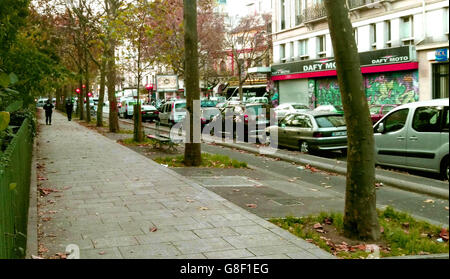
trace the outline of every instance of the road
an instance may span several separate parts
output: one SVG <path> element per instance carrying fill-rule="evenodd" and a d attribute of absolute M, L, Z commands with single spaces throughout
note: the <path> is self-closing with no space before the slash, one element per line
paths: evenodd
<path fill-rule="evenodd" d="M 323 193 L 327 193 L 335 196 L 336 198 L 343 199 L 345 195 L 346 180 L 344 176 L 322 171 L 312 171 L 309 169 L 299 169 L 299 165 L 269 158 L 235 149 L 228 148 L 208 143 L 202 143 L 202 151 L 210 153 L 226 155 L 231 158 L 246 162 L 250 167 L 259 172 L 262 176 L 267 175 L 272 177 L 268 186 L 275 190 L 292 194 L 295 190 L 293 190 L 293 185 L 299 189 L 318 189 Z M 407 212 L 417 217 L 431 220 L 435 222 L 448 225 L 449 221 L 449 203 L 448 199 L 441 199 L 394 188 L 387 185 L 383 185 L 377 189 L 377 204 L 379 207 L 390 206 L 402 211 Z M 146 133 L 154 133 L 155 124 L 145 123 Z M 127 129 L 132 129 L 132 121 L 128 120 L 120 119 L 122 127 L 126 125 Z M 433 183 L 433 179 L 410 176 L 414 179 L 424 180 L 424 183 Z M 327 156 L 341 160 L 345 159 L 338 155 L 327 154 Z M 283 152 L 298 154 L 302 154 L 295 151 L 289 150 L 283 150 Z M 434 184 L 441 185 L 446 185 L 437 180 Z M 162 130 L 167 131 L 167 127 L 162 127 Z M 218 189 L 218 194 L 225 194 L 219 191 Z M 233 197 L 227 196 L 227 199 Z"/>

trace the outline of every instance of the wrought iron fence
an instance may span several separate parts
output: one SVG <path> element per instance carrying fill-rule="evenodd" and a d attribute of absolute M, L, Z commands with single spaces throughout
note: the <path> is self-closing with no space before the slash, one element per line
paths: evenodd
<path fill-rule="evenodd" d="M 15 138 L 11 142 L 5 151 L 0 157 L 0 161 L 4 163 L 0 165 L 0 259 L 23 258 L 25 254 L 26 245 L 27 217 L 29 201 L 30 178 L 31 168 L 32 146 L 32 132 L 29 123 L 30 119 L 25 119 L 18 131 Z"/>

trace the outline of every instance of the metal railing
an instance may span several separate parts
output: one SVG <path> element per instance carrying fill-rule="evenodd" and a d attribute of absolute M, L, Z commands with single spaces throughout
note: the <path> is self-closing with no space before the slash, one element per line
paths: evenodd
<path fill-rule="evenodd" d="M 25 119 L 18 131 L 15 138 L 11 141 L 4 153 L 0 157 L 0 162 L 3 163 L 0 167 L 0 259 L 22 258 L 25 256 L 27 224 L 27 217 L 29 201 L 30 179 L 32 151 L 32 137 L 29 119 Z"/>
<path fill-rule="evenodd" d="M 326 18 L 327 12 L 326 14 L 326 9 L 323 3 L 319 3 L 321 4 L 316 4 L 309 7 L 304 10 L 304 15 L 303 13 L 304 21 L 305 22 L 309 22 L 316 21 L 323 18 Z"/>

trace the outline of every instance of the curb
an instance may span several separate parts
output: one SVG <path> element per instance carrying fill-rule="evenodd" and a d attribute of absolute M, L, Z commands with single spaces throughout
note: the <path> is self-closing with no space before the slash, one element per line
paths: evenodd
<path fill-rule="evenodd" d="M 34 140 L 33 149 L 32 161 L 31 166 L 30 189 L 29 198 L 28 219 L 27 232 L 27 238 L 26 251 L 25 258 L 29 259 L 32 258 L 32 255 L 38 255 L 38 237 L 37 228 L 38 220 L 37 197 L 37 162 L 36 158 L 37 136 Z"/>
<path fill-rule="evenodd" d="M 421 255 L 405 256 L 389 257 L 381 258 L 383 261 L 383 259 L 392 260 L 412 259 L 449 259 L 449 254 L 431 254 L 429 255 Z"/>
<path fill-rule="evenodd" d="M 267 157 L 275 158 L 280 159 L 284 161 L 297 163 L 304 164 L 308 164 L 314 167 L 324 170 L 334 172 L 340 174 L 346 175 L 346 163 L 342 162 L 343 166 L 335 166 L 337 165 L 321 162 L 316 162 L 311 160 L 299 158 L 295 158 L 291 156 L 282 154 L 262 154 L 258 149 L 239 145 L 231 143 L 215 142 L 215 144 L 226 147 L 239 149 L 253 153 L 263 155 Z M 417 183 L 406 181 L 401 180 L 389 177 L 379 173 L 375 173 L 375 179 L 390 186 L 401 189 L 422 194 L 426 194 L 438 198 L 449 199 L 449 191 L 431 186 L 425 186 Z"/>

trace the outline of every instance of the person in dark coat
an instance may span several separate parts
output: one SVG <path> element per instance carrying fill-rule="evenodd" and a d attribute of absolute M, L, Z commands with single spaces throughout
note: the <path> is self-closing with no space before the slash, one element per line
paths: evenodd
<path fill-rule="evenodd" d="M 46 103 L 43 107 L 43 108 L 45 111 L 46 121 L 46 125 L 51 125 L 52 110 L 54 107 L 52 103 L 51 104 L 50 99 L 48 99 Z"/>
<path fill-rule="evenodd" d="M 72 100 L 70 99 L 68 99 L 66 103 L 66 111 L 68 119 L 68 121 L 72 121 L 71 120 L 73 109 L 73 105 L 74 107 Z"/>

